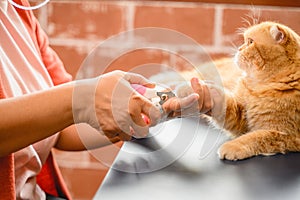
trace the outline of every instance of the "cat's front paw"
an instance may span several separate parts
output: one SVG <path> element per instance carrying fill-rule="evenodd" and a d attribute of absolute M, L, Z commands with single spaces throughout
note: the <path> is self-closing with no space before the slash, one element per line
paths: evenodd
<path fill-rule="evenodd" d="M 252 156 L 248 149 L 243 145 L 233 140 L 225 143 L 221 146 L 218 152 L 219 158 L 233 161 L 240 160 L 248 158 Z"/>

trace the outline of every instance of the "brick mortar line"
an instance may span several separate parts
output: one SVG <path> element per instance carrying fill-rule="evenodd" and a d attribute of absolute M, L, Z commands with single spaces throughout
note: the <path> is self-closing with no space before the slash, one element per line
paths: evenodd
<path fill-rule="evenodd" d="M 223 6 L 219 5 L 215 7 L 215 11 L 214 28 L 214 46 L 221 46 L 222 42 L 222 38 L 223 34 L 222 35 L 223 18 Z"/>
<path fill-rule="evenodd" d="M 127 8 L 126 17 L 124 17 L 124 20 L 126 20 L 126 30 L 132 30 L 134 28 L 135 12 L 135 6 L 131 5 L 130 4 Z"/>
<path fill-rule="evenodd" d="M 278 10 L 276 11 L 288 10 L 299 11 L 299 8 L 297 7 L 288 7 L 276 6 L 272 6 L 256 5 L 251 5 L 235 4 L 218 4 L 221 5 L 225 8 L 223 9 L 229 9 L 227 8 L 233 9 L 231 8 L 238 9 L 244 9 L 253 10 L 251 9 L 256 8 L 264 10 Z"/>
<path fill-rule="evenodd" d="M 211 7 L 217 4 L 212 3 L 186 2 L 175 2 L 169 1 L 171 2 L 161 1 L 162 2 L 158 1 L 110 1 L 104 0 L 106 1 L 98 1 L 100 2 L 94 1 L 85 1 L 88 3 L 100 3 L 114 5 L 119 5 L 124 6 L 122 5 L 128 6 L 126 5 L 141 6 L 147 6 L 164 7 L 181 8 L 183 7 L 188 8 L 192 8 L 196 6 Z M 72 0 L 64 0 L 63 3 L 81 3 L 81 1 L 80 0 L 76 1 Z M 60 1 L 58 0 L 52 0 L 53 3 L 60 3 Z"/>
<path fill-rule="evenodd" d="M 100 2 L 94 1 L 85 1 L 88 3 L 106 4 L 128 6 L 128 5 L 133 6 L 131 5 L 137 6 L 141 6 L 146 5 L 144 6 L 169 7 L 173 7 L 177 8 L 183 7 L 187 8 L 200 7 L 214 7 L 220 5 L 224 6 L 224 8 L 232 8 L 245 9 L 249 9 L 253 8 L 253 5 L 237 4 L 212 3 L 192 2 L 169 2 L 161 1 L 163 2 L 155 1 L 156 2 L 150 1 L 109 1 L 105 0 L 107 1 L 98 1 Z M 254 7 L 265 9 L 280 10 L 284 9 L 289 10 L 293 10 L 297 11 L 300 9 L 297 7 L 289 7 L 273 6 L 255 5 Z M 75 4 L 78 3 L 82 3 L 82 1 L 78 0 L 64 0 L 63 2 L 58 0 L 52 0 L 48 3 L 50 4 L 55 3 L 71 3 Z"/>
<path fill-rule="evenodd" d="M 138 6 L 150 6 L 157 7 L 174 8 L 195 8 L 199 7 L 206 8 L 212 8 L 219 4 L 212 3 L 194 2 L 170 2 L 160 1 L 162 2 L 156 1 L 137 2 L 136 0 L 135 5 Z"/>
<path fill-rule="evenodd" d="M 126 42 L 122 44 L 122 47 L 120 47 L 118 41 L 115 43 L 110 43 L 105 45 L 102 41 L 81 40 L 75 39 L 65 39 L 51 38 L 50 41 L 50 45 L 71 47 L 78 48 L 84 48 L 88 50 L 90 50 L 100 45 L 104 48 L 117 49 L 140 48 L 139 44 L 135 45 L 135 43 L 133 42 Z M 195 49 L 193 45 L 181 45 L 183 44 L 176 45 L 161 43 L 148 43 L 146 42 L 142 45 L 151 48 L 153 47 L 170 49 L 179 51 L 183 51 L 183 50 L 187 51 Z M 222 51 L 228 52 L 232 52 L 232 46 L 225 46 L 207 45 L 203 45 L 199 44 L 202 48 L 209 51 L 210 52 L 224 52 Z"/>
<path fill-rule="evenodd" d="M 132 30 L 134 29 L 135 13 L 135 6 L 133 4 L 129 4 L 131 5 L 127 6 L 126 10 L 126 14 L 124 15 L 126 15 L 123 20 L 125 20 L 125 24 L 126 24 L 125 30 L 130 31 L 128 30 Z M 130 33 L 129 31 L 129 36 L 128 41 L 133 41 L 134 37 L 133 33 Z"/>

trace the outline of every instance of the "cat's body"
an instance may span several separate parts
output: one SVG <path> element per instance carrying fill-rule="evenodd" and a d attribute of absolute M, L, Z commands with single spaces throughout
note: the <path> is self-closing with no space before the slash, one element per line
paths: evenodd
<path fill-rule="evenodd" d="M 233 74 L 234 67 L 228 68 L 228 62 L 225 67 L 221 64 L 217 65 L 220 72 L 225 89 L 225 98 L 226 110 L 225 119 L 219 118 L 219 115 L 212 115 L 212 120 L 230 132 L 234 139 L 226 142 L 219 148 L 219 155 L 221 159 L 238 160 L 248 158 L 257 155 L 269 155 L 279 153 L 284 153 L 292 151 L 296 152 L 300 152 L 300 37 L 288 27 L 272 22 L 263 22 L 247 29 L 244 34 L 245 43 L 240 47 L 236 57 L 237 64 L 245 73 L 243 74 L 239 71 Z"/>
<path fill-rule="evenodd" d="M 220 158 L 232 160 L 242 159 L 262 154 L 268 155 L 278 153 L 285 153 L 291 151 L 300 151 L 300 37 L 288 27 L 278 24 L 270 22 L 265 22 L 249 28 L 244 34 L 245 44 L 240 47 L 236 57 L 239 67 L 247 73 L 241 77 L 234 91 L 226 93 L 226 114 L 224 128 L 228 130 L 237 138 L 222 145 L 219 151 Z"/>
<path fill-rule="evenodd" d="M 267 154 L 284 153 L 290 151 L 300 151 L 300 91 L 285 90 L 278 90 L 278 88 L 266 87 L 261 89 L 249 86 L 250 80 L 243 78 L 238 85 L 237 91 L 230 95 L 226 94 L 226 114 L 224 126 L 236 139 L 225 143 L 219 150 L 219 154 L 221 158 L 232 160 L 242 159 L 261 154 L 269 155 Z M 268 82 L 262 84 L 268 85 Z"/>

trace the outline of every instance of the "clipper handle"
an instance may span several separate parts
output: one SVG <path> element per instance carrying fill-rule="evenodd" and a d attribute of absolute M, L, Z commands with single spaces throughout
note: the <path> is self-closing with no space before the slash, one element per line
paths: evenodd
<path fill-rule="evenodd" d="M 150 97 L 153 92 L 149 90 L 152 90 L 150 89 L 149 89 L 141 85 L 137 84 L 131 84 L 131 87 L 135 89 L 138 93 L 146 97 L 147 98 L 152 98 Z M 142 115 L 141 113 L 142 118 L 147 125 L 150 125 L 151 123 L 151 122 L 150 118 L 146 115 L 142 113 Z"/>

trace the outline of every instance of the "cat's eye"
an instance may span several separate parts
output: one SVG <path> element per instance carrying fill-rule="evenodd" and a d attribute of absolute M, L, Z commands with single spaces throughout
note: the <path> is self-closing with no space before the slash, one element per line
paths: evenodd
<path fill-rule="evenodd" d="M 247 41 L 247 46 L 248 46 L 254 43 L 254 40 L 250 38 L 248 38 Z"/>

